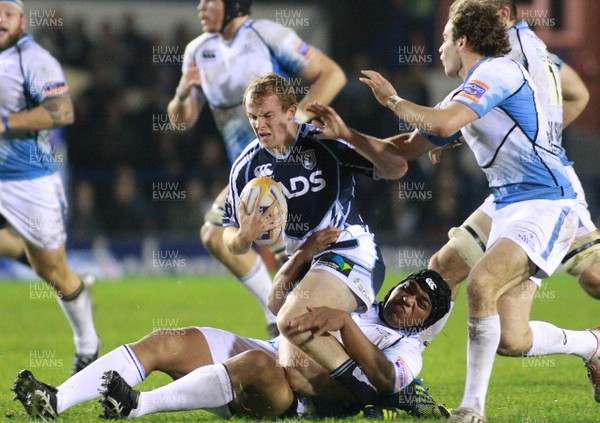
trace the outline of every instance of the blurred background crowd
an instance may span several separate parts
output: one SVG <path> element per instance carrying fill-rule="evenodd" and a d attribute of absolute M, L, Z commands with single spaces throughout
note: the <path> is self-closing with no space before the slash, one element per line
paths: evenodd
<path fill-rule="evenodd" d="M 34 35 L 65 67 L 73 93 L 77 122 L 63 131 L 68 153 L 68 187 L 70 202 L 70 237 L 73 242 L 102 235 L 125 236 L 144 234 L 177 234 L 196 237 L 205 212 L 227 180 L 229 163 L 207 107 L 194 128 L 176 128 L 169 124 L 166 109 L 181 75 L 181 58 L 186 44 L 200 33 L 200 24 L 176 23 L 165 32 L 143 30 L 135 13 L 123 13 L 120 19 L 103 19 L 92 32 L 88 15 L 70 16 L 60 28 L 30 28 Z M 349 125 L 369 134 L 388 136 L 410 129 L 375 101 L 369 89 L 357 80 L 361 69 L 375 69 L 390 77 L 401 96 L 421 104 L 433 105 L 442 98 L 432 82 L 442 79 L 438 50 L 440 22 L 446 16 L 439 11 L 442 0 L 377 0 L 373 1 L 328 1 L 319 3 L 329 24 L 329 55 L 341 64 L 348 76 L 348 83 L 333 104 Z M 481 203 L 487 192 L 485 178 L 474 162 L 466 146 L 444 155 L 441 165 L 433 166 L 426 157 L 411 164 L 410 172 L 400 181 L 359 181 L 360 208 L 365 218 L 382 242 L 439 246 L 445 242 L 447 230 L 460 222 Z M 593 216 L 598 216 L 599 205 L 594 193 L 600 191 L 600 178 L 584 176 Z M 574 137 L 583 137 L 576 130 L 567 131 L 565 144 L 570 153 Z M 445 81 L 447 92 L 461 81 Z M 189 14 L 195 14 L 196 1 L 189 1 Z M 309 25 L 319 26 L 319 22 L 313 18 Z M 585 133 L 595 141 L 599 136 Z"/>

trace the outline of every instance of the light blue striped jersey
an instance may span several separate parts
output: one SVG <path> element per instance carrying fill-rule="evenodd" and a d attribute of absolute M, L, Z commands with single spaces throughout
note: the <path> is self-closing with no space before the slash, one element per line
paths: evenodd
<path fill-rule="evenodd" d="M 497 209 L 524 200 L 576 198 L 576 196 L 560 158 L 554 153 L 547 134 L 548 121 L 536 93 L 532 79 L 524 68 L 512 59 L 504 57 L 501 58 L 485 58 L 472 68 L 463 84 L 447 96 L 437 107 L 445 107 L 452 101 L 466 105 L 481 117 L 466 125 L 455 136 L 441 140 L 434 137 L 429 140 L 440 145 L 447 144 L 462 135 L 473 152 L 478 163 L 486 175 L 489 185 L 493 192 Z"/>
<path fill-rule="evenodd" d="M 31 34 L 24 34 L 16 45 L 0 52 L 0 114 L 9 114 L 31 109 L 39 105 L 46 99 L 67 94 L 69 89 L 60 65 L 57 60 L 52 57 L 50 53 L 37 44 Z M 57 171 L 57 166 L 52 156 L 52 148 L 49 141 L 50 137 L 50 130 L 34 131 L 21 131 L 11 130 L 0 135 L 0 180 L 17 180 L 30 179 L 46 176 Z"/>
<path fill-rule="evenodd" d="M 569 161 L 562 145 L 563 113 L 562 100 L 562 89 L 560 75 L 560 71 L 563 62 L 556 56 L 549 53 L 545 44 L 530 28 L 527 21 L 521 21 L 510 28 L 508 32 L 511 49 L 509 56 L 517 61 L 527 69 L 536 86 L 541 105 L 548 119 L 548 136 L 551 143 L 553 152 L 560 157 L 565 166 L 570 166 L 574 163 Z"/>

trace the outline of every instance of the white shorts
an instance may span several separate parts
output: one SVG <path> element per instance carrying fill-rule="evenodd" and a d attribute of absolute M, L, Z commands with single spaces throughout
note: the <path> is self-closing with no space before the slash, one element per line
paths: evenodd
<path fill-rule="evenodd" d="M 62 182 L 58 172 L 48 176 L 28 180 L 6 181 L 0 180 L 0 213 L 8 222 L 13 229 L 29 243 L 41 250 L 48 251 L 58 249 L 66 242 L 66 222 L 67 202 Z"/>
<path fill-rule="evenodd" d="M 374 286 L 379 284 L 373 279 L 379 274 L 376 270 L 376 264 L 378 259 L 376 246 L 373 235 L 361 226 L 356 225 L 349 227 L 342 231 L 336 243 L 332 244 L 332 248 L 324 251 L 316 256 L 312 263 L 311 270 L 319 269 L 324 270 L 342 280 L 361 302 L 356 311 L 363 312 L 369 309 L 373 303 L 376 295 Z"/>
<path fill-rule="evenodd" d="M 577 195 L 577 202 L 578 204 L 577 213 L 579 221 L 578 223 L 577 230 L 576 239 L 587 236 L 592 233 L 597 229 L 591 217 L 583 188 L 582 187 L 581 183 L 572 166 L 566 166 L 565 168 L 568 176 Z M 484 201 L 484 203 L 477 209 L 491 218 L 495 210 L 494 196 L 490 194 Z"/>
<path fill-rule="evenodd" d="M 495 208 L 494 198 L 493 194 L 489 194 L 485 199 L 481 206 L 479 206 L 478 210 L 486 215 L 492 219 L 494 214 L 496 206 Z"/>
<path fill-rule="evenodd" d="M 227 331 L 209 327 L 196 327 L 204 336 L 211 352 L 212 358 L 214 363 L 222 363 L 235 356 L 246 351 L 253 350 L 260 350 L 277 359 L 278 353 L 276 341 L 269 341 L 243 337 Z"/>
<path fill-rule="evenodd" d="M 591 217 L 591 215 L 588 209 L 588 204 L 581 183 L 572 166 L 565 167 L 568 176 L 572 184 L 574 189 L 577 194 L 578 210 L 577 209 L 579 219 L 576 237 L 576 239 L 584 237 L 590 234 L 596 230 L 596 227 Z"/>
<path fill-rule="evenodd" d="M 532 276 L 536 278 L 547 278 L 554 272 L 567 252 L 575 236 L 575 230 L 577 226 L 577 203 L 575 199 L 566 199 L 562 200 L 532 200 L 515 203 L 494 212 L 490 235 L 487 246 L 487 251 L 499 238 L 507 238 L 518 244 L 526 253 L 532 262 L 538 267 L 538 271 Z"/>

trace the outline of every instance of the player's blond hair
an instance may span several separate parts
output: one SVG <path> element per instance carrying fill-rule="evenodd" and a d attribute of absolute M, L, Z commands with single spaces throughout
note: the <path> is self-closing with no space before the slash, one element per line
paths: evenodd
<path fill-rule="evenodd" d="M 246 108 L 249 103 L 254 104 L 260 104 L 270 95 L 274 95 L 278 97 L 282 105 L 282 109 L 286 110 L 294 104 L 297 104 L 297 99 L 294 88 L 286 79 L 274 73 L 268 73 L 256 79 L 249 85 L 244 94 L 243 99 L 243 106 Z"/>

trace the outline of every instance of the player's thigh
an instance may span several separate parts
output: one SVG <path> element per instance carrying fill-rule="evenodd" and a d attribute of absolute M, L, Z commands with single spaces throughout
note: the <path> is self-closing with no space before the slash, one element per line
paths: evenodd
<path fill-rule="evenodd" d="M 6 256 L 17 259 L 23 254 L 25 247 L 23 240 L 16 234 L 12 231 L 7 228 L 0 230 L 0 256 Z"/>
<path fill-rule="evenodd" d="M 481 258 L 485 252 L 491 226 L 493 210 L 493 203 L 491 198 L 488 198 L 477 210 L 470 215 L 460 227 L 456 227 L 451 229 L 448 234 L 449 240 L 430 260 L 429 267 L 441 274 L 451 287 L 454 287 L 467 277 L 470 270 Z"/>
<path fill-rule="evenodd" d="M 528 279 L 534 268 L 527 255 L 521 247 L 511 240 L 506 238 L 500 238 L 484 255 L 475 266 L 470 273 L 468 279 L 468 286 L 469 302 L 474 301 L 483 300 L 495 303 L 498 298 L 506 292 L 524 281 Z"/>
<path fill-rule="evenodd" d="M 502 355 L 516 356 L 528 351 L 531 346 L 532 337 L 529 323 L 532 304 L 538 288 L 537 284 L 528 280 L 514 287 L 508 291 L 498 299 L 497 304 L 501 325 L 501 338 L 498 353 Z"/>
<path fill-rule="evenodd" d="M 314 269 L 309 271 L 301 281 L 288 296 L 284 305 L 277 316 L 282 316 L 293 317 L 305 313 L 308 306 L 314 307 L 325 306 L 350 312 L 356 309 L 358 305 L 358 301 L 354 293 L 344 281 L 327 271 L 320 269 Z"/>
<path fill-rule="evenodd" d="M 144 368 L 147 374 L 155 370 L 161 371 L 168 374 L 175 379 L 179 378 L 197 368 L 214 362 L 206 339 L 201 331 L 194 327 L 186 328 L 160 329 L 154 331 L 138 341 L 129 345 Z"/>

